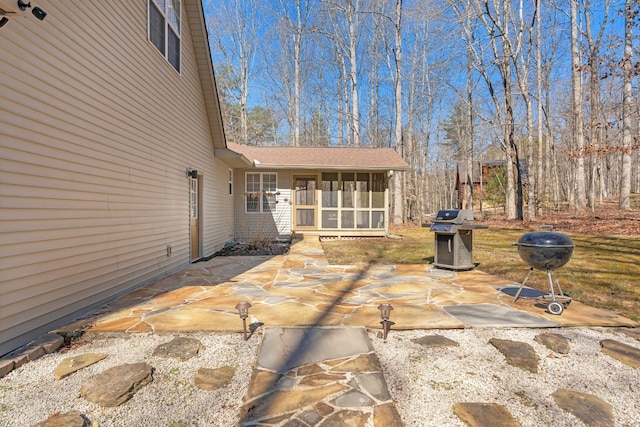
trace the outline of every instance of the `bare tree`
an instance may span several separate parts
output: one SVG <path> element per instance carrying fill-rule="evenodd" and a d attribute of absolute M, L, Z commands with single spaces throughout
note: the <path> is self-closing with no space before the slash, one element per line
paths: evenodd
<path fill-rule="evenodd" d="M 343 112 L 349 116 L 349 131 L 347 139 L 347 145 L 360 146 L 360 107 L 358 95 L 358 70 L 360 53 L 358 49 L 358 44 L 360 25 L 360 0 L 347 0 L 343 1 L 329 0 L 321 0 L 327 7 L 328 22 L 323 22 L 321 31 L 335 46 L 335 57 L 345 83 L 340 83 L 349 94 L 349 100 L 345 99 L 343 104 L 349 106 Z"/>
<path fill-rule="evenodd" d="M 623 106 L 622 110 L 623 120 L 623 143 L 619 203 L 619 207 L 626 210 L 630 209 L 631 177 L 631 161 L 632 141 L 631 132 L 633 108 L 632 103 L 632 61 L 633 51 L 632 38 L 633 18 L 635 15 L 632 5 L 632 0 L 626 0 L 625 7 L 624 55 L 622 61 L 623 78 L 624 82 L 623 95 Z"/>
<path fill-rule="evenodd" d="M 537 197 L 536 184 L 536 176 L 533 170 L 534 162 L 532 97 L 529 91 L 529 83 L 528 78 L 529 72 L 531 44 L 526 41 L 532 39 L 531 30 L 525 22 L 523 1 L 518 2 L 517 19 L 512 12 L 508 1 L 501 4 L 494 2 L 493 8 L 489 8 L 489 3 L 485 1 L 486 16 L 490 18 L 493 26 L 499 34 L 502 40 L 502 46 L 503 55 L 509 58 L 514 68 L 521 96 L 525 104 L 527 131 L 527 165 L 529 169 L 527 174 L 528 204 L 527 214 L 529 219 L 534 219 L 536 214 Z M 514 28 L 515 34 L 512 40 L 509 29 L 510 25 Z M 522 189 L 518 178 L 516 191 L 520 193 Z M 505 68 L 511 65 L 503 63 Z M 516 164 L 520 163 L 516 157 Z M 502 8 L 502 20 L 500 14 Z M 532 23 L 535 19 L 535 14 Z"/>
<path fill-rule="evenodd" d="M 403 124 L 403 143 L 405 147 L 411 147 L 412 156 L 406 158 L 412 168 L 407 181 L 405 200 L 409 205 L 408 210 L 412 218 L 421 218 L 445 204 L 441 201 L 438 192 L 442 183 L 437 181 L 443 179 L 438 168 L 442 163 L 436 155 L 431 155 L 433 134 L 432 130 L 436 120 L 436 107 L 443 96 L 444 86 L 437 83 L 437 76 L 447 74 L 441 61 L 438 61 L 439 52 L 450 51 L 442 39 L 453 40 L 442 37 L 432 36 L 440 31 L 435 24 L 440 21 L 437 8 L 428 0 L 412 4 L 413 8 L 403 6 L 403 28 L 405 43 L 403 50 L 405 54 L 403 63 L 408 65 L 403 74 L 406 93 L 406 126 Z"/>
<path fill-rule="evenodd" d="M 293 5 L 284 0 L 279 0 L 279 9 L 276 13 L 284 24 L 286 35 L 279 45 L 281 55 L 286 55 L 282 62 L 287 63 L 292 70 L 282 70 L 280 76 L 291 76 L 285 84 L 285 90 L 287 101 L 287 111 L 290 133 L 290 145 L 295 146 L 302 145 L 300 140 L 302 119 L 303 65 L 303 38 L 308 34 L 312 14 L 315 8 L 316 1 L 295 0 Z"/>
<path fill-rule="evenodd" d="M 240 142 L 246 144 L 248 140 L 248 124 L 247 113 L 249 96 L 255 71 L 254 62 L 260 30 L 260 23 L 258 19 L 258 7 L 261 2 L 254 0 L 222 0 L 214 1 L 208 0 L 207 6 L 214 11 L 209 17 L 208 27 L 212 32 L 213 44 L 218 47 L 218 55 L 225 59 L 225 64 L 233 70 L 237 78 L 232 80 L 237 85 L 228 92 L 233 93 L 240 108 L 240 118 L 241 138 Z"/>
<path fill-rule="evenodd" d="M 618 65 L 630 65 L 607 57 L 622 40 L 618 25 L 605 14 L 613 0 L 571 0 L 566 12 L 557 2 L 498 0 L 415 0 L 411 2 L 380 0 L 273 0 L 258 4 L 257 0 L 208 0 L 210 28 L 223 103 L 233 121 L 229 138 L 242 143 L 252 139 L 266 143 L 287 140 L 293 145 L 332 144 L 394 146 L 412 167 L 411 173 L 397 174 L 391 183 L 391 222 L 398 224 L 422 213 L 454 203 L 472 209 L 478 195 L 472 191 L 475 160 L 496 158 L 499 146 L 507 162 L 505 185 L 505 211 L 509 219 L 535 218 L 543 200 L 553 200 L 556 209 L 567 199 L 576 212 L 594 206 L 603 195 L 633 192 L 640 182 L 637 147 L 638 109 L 634 82 L 628 95 Z M 456 160 L 465 163 L 467 176 L 460 182 L 468 187 L 464 201 L 454 197 Z M 449 144 L 448 119 L 456 115 L 455 149 Z M 288 120 L 287 135 L 277 135 L 282 117 Z M 637 9 L 639 0 L 628 0 L 627 7 Z M 555 72 L 570 64 L 572 74 Z M 635 78 L 639 67 L 632 63 L 631 78 Z M 634 120 L 620 126 L 619 116 Z M 604 42 L 612 40 L 611 48 L 605 51 Z M 259 101 L 248 106 L 249 99 Z"/>
<path fill-rule="evenodd" d="M 476 55 L 476 60 L 480 60 L 477 69 L 483 77 L 496 107 L 497 118 L 500 124 L 502 132 L 501 140 L 507 163 L 507 173 L 506 202 L 508 219 L 523 219 L 523 193 L 520 158 L 515 137 L 514 101 L 512 93 L 512 68 L 510 40 L 511 25 L 509 19 L 511 12 L 510 0 L 475 0 L 482 21 L 487 33 L 493 54 L 493 60 L 499 72 L 503 92 L 502 100 L 499 99 L 481 55 Z"/>
<path fill-rule="evenodd" d="M 360 118 L 358 94 L 358 75 L 357 71 L 358 63 L 357 36 L 356 30 L 358 21 L 358 4 L 357 0 L 346 0 L 347 4 L 346 15 L 348 22 L 349 47 L 348 51 L 349 65 L 349 78 L 351 90 L 351 96 L 352 102 L 351 106 L 352 124 L 352 143 L 355 147 L 360 145 Z"/>
<path fill-rule="evenodd" d="M 403 116 L 402 79 L 402 39 L 401 35 L 402 21 L 402 0 L 396 0 L 394 27 L 395 43 L 394 56 L 394 66 L 395 72 L 393 80 L 394 88 L 395 110 L 395 148 L 402 156 L 404 151 L 403 138 L 403 128 L 402 124 Z M 405 174 L 399 174 L 394 177 L 393 206 L 393 223 L 398 226 L 404 222 L 403 213 L 404 213 L 403 204 L 404 197 L 402 181 Z"/>
<path fill-rule="evenodd" d="M 586 193 L 585 180 L 584 157 L 584 126 L 582 78 L 582 68 L 579 38 L 578 7 L 578 0 L 570 0 L 571 40 L 571 70 L 572 82 L 571 86 L 572 90 L 572 112 L 574 136 L 574 154 L 576 159 L 575 180 L 575 195 L 573 207 L 576 212 L 584 212 L 586 209 Z"/>
<path fill-rule="evenodd" d="M 602 108 L 600 96 L 600 51 L 602 40 L 607 23 L 610 4 L 610 0 L 604 1 L 604 10 L 596 36 L 593 35 L 591 1 L 585 0 L 584 6 L 585 28 L 585 36 L 587 40 L 588 47 L 587 64 L 587 70 L 589 74 L 589 100 L 590 104 L 589 137 L 589 148 L 586 153 L 589 157 L 589 178 L 587 196 L 587 201 L 592 211 L 595 207 L 596 199 L 596 178 L 599 168 L 600 158 L 598 146 L 602 143 L 602 133 L 607 123 L 602 114 Z"/>
<path fill-rule="evenodd" d="M 535 33 L 536 47 L 536 83 L 537 105 L 537 147 L 536 176 L 536 198 L 538 199 L 544 191 L 543 176 L 543 148 L 544 144 L 543 131 L 543 90 L 542 57 L 542 49 L 541 0 L 536 0 L 535 5 L 536 29 Z M 536 210 L 540 207 L 536 205 Z"/>

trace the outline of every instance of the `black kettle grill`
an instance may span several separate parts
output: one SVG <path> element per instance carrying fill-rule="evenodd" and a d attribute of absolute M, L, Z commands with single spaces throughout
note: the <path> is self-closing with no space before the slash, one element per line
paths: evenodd
<path fill-rule="evenodd" d="M 566 235 L 562 233 L 552 231 L 553 226 L 540 226 L 541 231 L 524 233 L 514 245 L 518 246 L 518 252 L 523 261 L 529 265 L 530 269 L 515 296 L 513 302 L 515 303 L 531 273 L 534 269 L 543 270 L 547 272 L 551 293 L 551 299 L 547 296 L 541 297 L 540 302 L 547 303 L 547 309 L 551 314 L 560 315 L 563 311 L 565 307 L 569 305 L 571 299 L 563 294 L 556 276 L 555 281 L 556 292 L 554 288 L 554 281 L 551 274 L 558 268 L 566 264 L 571 258 L 575 246 L 572 240 Z"/>

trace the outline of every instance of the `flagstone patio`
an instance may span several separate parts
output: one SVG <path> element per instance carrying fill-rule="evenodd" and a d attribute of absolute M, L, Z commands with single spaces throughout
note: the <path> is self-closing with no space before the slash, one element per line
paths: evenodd
<path fill-rule="evenodd" d="M 518 284 L 476 270 L 456 272 L 436 269 L 429 265 L 332 265 L 328 264 L 317 237 L 294 241 L 288 254 L 275 256 L 237 257 L 215 257 L 208 261 L 193 264 L 187 268 L 126 295 L 95 313 L 85 326 L 86 332 L 158 332 L 241 331 L 243 327 L 234 305 L 244 300 L 251 304 L 249 322 L 253 326 L 338 326 L 380 328 L 379 303 L 389 303 L 394 307 L 391 313 L 392 329 L 439 329 L 477 327 L 637 326 L 637 323 L 610 311 L 592 307 L 573 301 L 561 315 L 551 315 L 532 298 L 522 297 L 513 303 L 513 290 Z"/>

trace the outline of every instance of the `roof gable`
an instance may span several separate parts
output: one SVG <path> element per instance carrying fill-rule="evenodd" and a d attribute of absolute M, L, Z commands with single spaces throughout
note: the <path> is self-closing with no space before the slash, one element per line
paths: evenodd
<path fill-rule="evenodd" d="M 186 13 L 191 33 L 192 41 L 197 63 L 197 67 L 202 88 L 205 106 L 207 112 L 214 148 L 225 148 L 225 138 L 222 119 L 213 66 L 210 51 L 202 1 L 200 0 L 183 0 L 184 9 Z"/>

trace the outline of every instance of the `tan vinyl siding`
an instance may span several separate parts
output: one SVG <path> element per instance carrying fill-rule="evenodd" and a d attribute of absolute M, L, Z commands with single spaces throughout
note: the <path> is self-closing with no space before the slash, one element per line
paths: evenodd
<path fill-rule="evenodd" d="M 291 200 L 291 172 L 286 170 L 282 171 L 236 169 L 234 175 L 234 195 L 235 215 L 236 219 L 235 224 L 235 238 L 239 240 L 249 240 L 253 238 L 258 238 L 267 237 L 275 239 L 280 238 L 288 238 L 291 234 L 291 207 L 289 203 Z M 281 193 L 277 197 L 276 213 L 245 213 L 245 177 L 247 172 L 254 173 L 277 173 L 277 191 Z"/>
<path fill-rule="evenodd" d="M 224 144 L 219 135 L 210 135 L 219 123 L 211 123 L 201 85 L 189 27 L 195 20 L 186 18 L 187 7 L 183 8 L 181 74 L 177 73 L 147 39 L 147 0 L 131 2 L 84 2 L 81 7 L 68 2 L 42 0 L 37 4 L 48 13 L 44 22 L 30 17 L 12 19 L 2 30 L 0 49 L 0 151 L 0 355 L 49 328 L 88 310 L 92 306 L 189 263 L 188 168 L 197 169 L 203 178 L 202 255 L 209 255 L 232 237 L 234 217 L 227 193 L 227 165 L 213 157 L 213 146 Z M 172 245 L 172 256 L 167 256 L 166 245 Z"/>
<path fill-rule="evenodd" d="M 223 244 L 233 240 L 233 235 L 235 224 L 234 214 L 232 200 L 228 193 L 228 166 L 216 159 L 217 166 L 213 173 L 205 176 L 203 184 L 205 189 L 209 188 L 209 192 L 205 196 L 203 203 L 203 211 L 204 225 L 203 236 L 204 240 L 203 245 L 203 254 L 206 256 L 212 254 L 221 248 Z"/>

